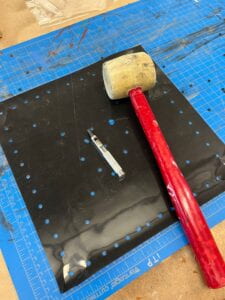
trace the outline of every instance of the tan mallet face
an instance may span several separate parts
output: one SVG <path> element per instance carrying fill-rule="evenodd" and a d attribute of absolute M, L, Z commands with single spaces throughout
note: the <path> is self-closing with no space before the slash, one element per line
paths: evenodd
<path fill-rule="evenodd" d="M 109 98 L 113 100 L 120 99 L 128 97 L 128 94 L 130 90 L 137 87 L 141 87 L 143 91 L 149 90 L 155 85 L 156 81 L 156 73 L 154 64 L 152 60 L 149 55 L 144 52 L 138 52 L 124 55 L 106 62 L 103 65 L 103 78 L 107 94 L 108 94 Z"/>

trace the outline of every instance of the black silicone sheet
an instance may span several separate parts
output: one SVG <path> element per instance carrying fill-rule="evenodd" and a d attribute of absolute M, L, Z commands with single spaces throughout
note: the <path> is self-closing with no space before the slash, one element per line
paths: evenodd
<path fill-rule="evenodd" d="M 112 102 L 108 99 L 104 89 L 101 72 L 103 60 L 82 70 L 0 103 L 0 141 L 13 172 L 56 278 L 61 291 L 65 291 L 73 286 L 78 284 L 106 265 L 166 227 L 176 220 L 158 169 L 135 115 L 128 100 Z M 161 70 L 157 67 L 157 85 L 147 94 L 152 107 L 180 168 L 182 169 L 200 204 L 205 202 L 225 190 L 224 172 L 224 159 L 225 149 L 223 144 Z M 121 165 L 126 173 L 125 179 L 120 182 L 89 140 L 86 130 L 91 127 Z M 143 50 L 140 46 L 124 52 L 130 52 Z"/>

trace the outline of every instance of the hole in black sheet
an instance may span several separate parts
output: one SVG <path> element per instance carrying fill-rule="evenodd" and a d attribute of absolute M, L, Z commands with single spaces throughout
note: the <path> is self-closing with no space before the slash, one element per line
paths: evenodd
<path fill-rule="evenodd" d="M 81 282 L 103 267 L 172 223 L 176 220 L 154 159 L 128 100 L 111 103 L 104 91 L 101 72 L 102 61 L 80 71 L 0 103 L 1 116 L 0 121 L 0 140 L 34 223 L 61 290 L 65 291 Z M 203 121 L 180 92 L 172 84 L 157 66 L 158 83 L 155 88 L 147 93 L 154 111 L 177 161 L 201 204 L 223 191 L 225 187 L 224 174 L 224 145 Z M 95 149 L 85 131 L 89 128 L 93 128 L 96 134 L 108 148 L 125 170 L 126 178 L 121 182 Z M 141 46 L 127 51 L 141 51 Z M 13 143 L 8 142 L 11 138 Z"/>

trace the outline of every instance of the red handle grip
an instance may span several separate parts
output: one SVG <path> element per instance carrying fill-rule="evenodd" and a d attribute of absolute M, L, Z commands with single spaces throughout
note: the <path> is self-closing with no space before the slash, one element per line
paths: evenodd
<path fill-rule="evenodd" d="M 225 286 L 225 263 L 221 255 L 203 215 L 199 206 L 190 188 L 181 171 L 177 165 L 167 143 L 145 96 L 140 87 L 130 90 L 129 95 L 137 116 L 144 131 L 150 146 L 156 159 L 169 194 L 177 215 L 187 236 L 196 258 L 202 270 L 208 286 L 212 288 L 219 288 Z"/>

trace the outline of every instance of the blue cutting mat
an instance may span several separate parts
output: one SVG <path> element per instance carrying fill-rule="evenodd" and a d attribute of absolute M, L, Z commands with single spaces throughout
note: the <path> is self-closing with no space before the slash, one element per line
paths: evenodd
<path fill-rule="evenodd" d="M 116 52 L 141 44 L 174 83 L 184 94 L 203 118 L 224 142 L 225 138 L 225 42 L 224 38 L 225 32 L 225 2 L 221 0 L 210 2 L 206 0 L 166 0 L 162 1 L 152 0 L 143 0 L 128 6 L 35 39 L 0 52 L 0 101 L 80 69 Z M 179 249 L 187 243 L 179 224 L 174 224 L 168 228 L 103 269 L 77 287 L 63 294 L 60 294 L 54 277 L 16 183 L 4 155 L 0 148 L 0 223 L 0 244 L 18 293 L 21 299 L 104 299 L 111 294 Z M 225 195 L 223 194 L 204 205 L 203 210 L 210 225 L 215 225 L 225 219 Z"/>

